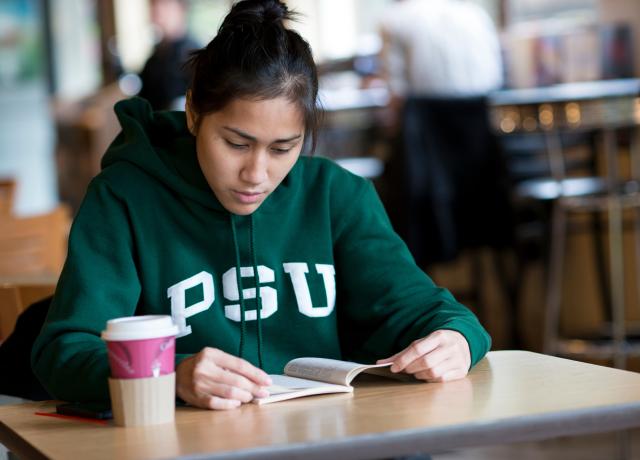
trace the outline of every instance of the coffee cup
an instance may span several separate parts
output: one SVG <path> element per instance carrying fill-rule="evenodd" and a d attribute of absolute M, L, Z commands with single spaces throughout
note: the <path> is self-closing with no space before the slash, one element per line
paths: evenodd
<path fill-rule="evenodd" d="M 167 315 L 146 315 L 142 316 L 125 317 L 109 320 L 105 329 L 102 334 L 102 338 L 106 341 L 112 378 L 125 379 L 156 377 L 169 374 L 174 372 L 175 350 L 175 337 L 178 332 L 178 328 L 172 321 L 171 317 Z"/>
<path fill-rule="evenodd" d="M 107 345 L 111 374 L 109 385 L 113 416 L 116 425 L 125 426 L 151 425 L 172 422 L 175 416 L 175 374 L 174 370 L 175 348 L 175 338 L 179 330 L 168 315 L 147 315 L 145 316 L 124 317 L 109 320 L 101 336 Z"/>

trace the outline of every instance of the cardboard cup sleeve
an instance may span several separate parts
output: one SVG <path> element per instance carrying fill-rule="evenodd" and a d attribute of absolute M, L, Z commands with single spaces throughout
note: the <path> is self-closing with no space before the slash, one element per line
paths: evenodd
<path fill-rule="evenodd" d="M 109 387 L 114 421 L 117 426 L 133 426 L 154 425 L 174 422 L 175 415 L 175 372 L 157 377 L 130 379 L 119 379 L 109 378 Z"/>

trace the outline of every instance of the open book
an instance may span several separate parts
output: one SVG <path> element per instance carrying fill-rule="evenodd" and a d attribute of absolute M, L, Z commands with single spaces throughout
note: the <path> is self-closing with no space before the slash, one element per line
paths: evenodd
<path fill-rule="evenodd" d="M 404 380 L 408 377 L 404 374 L 394 374 L 389 369 L 392 363 L 368 365 L 345 361 L 322 358 L 305 357 L 294 359 L 288 362 L 284 369 L 284 375 L 270 375 L 273 383 L 268 389 L 270 396 L 263 398 L 257 398 L 252 401 L 256 404 L 266 404 L 306 396 L 331 393 L 345 393 L 354 391 L 351 382 L 356 376 L 362 373 L 372 374 L 397 379 Z"/>

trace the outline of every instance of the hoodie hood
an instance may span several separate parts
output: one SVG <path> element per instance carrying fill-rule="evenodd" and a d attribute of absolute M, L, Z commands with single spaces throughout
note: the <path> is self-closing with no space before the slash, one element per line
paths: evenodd
<path fill-rule="evenodd" d="M 210 209 L 224 213 L 230 213 L 221 204 L 211 189 L 201 169 L 197 158 L 195 137 L 188 130 L 185 111 L 160 111 L 154 112 L 151 106 L 145 99 L 135 97 L 117 103 L 114 110 L 121 125 L 122 130 L 109 147 L 100 164 L 103 170 L 114 164 L 122 161 L 135 165 L 179 195 L 187 199 L 192 200 Z M 283 181 L 264 201 L 254 213 L 273 212 L 286 197 L 287 191 L 291 186 L 291 172 Z M 292 169 L 299 168 L 299 160 Z"/>
<path fill-rule="evenodd" d="M 122 128 L 121 132 L 109 147 L 101 162 L 102 170 L 120 161 L 133 164 L 181 196 L 195 201 L 209 208 L 222 212 L 226 212 L 211 190 L 199 166 L 196 153 L 195 137 L 188 131 L 185 112 L 175 111 L 154 111 L 148 102 L 141 98 L 136 97 L 118 102 L 115 106 L 115 112 Z"/>

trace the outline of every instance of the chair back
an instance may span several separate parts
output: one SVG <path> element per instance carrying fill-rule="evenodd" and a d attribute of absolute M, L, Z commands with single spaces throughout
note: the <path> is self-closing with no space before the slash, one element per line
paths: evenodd
<path fill-rule="evenodd" d="M 70 223 L 69 209 L 65 206 L 60 206 L 46 214 L 22 218 L 9 215 L 0 215 L 0 278 L 27 275 L 50 275 L 55 276 L 60 274 L 66 256 L 68 235 Z"/>
<path fill-rule="evenodd" d="M 14 179 L 0 179 L 0 216 L 6 215 L 10 215 L 12 211 L 14 202 L 15 188 L 16 184 Z"/>
<path fill-rule="evenodd" d="M 11 333 L 15 326 L 18 317 L 28 306 L 53 294 L 55 290 L 55 285 L 51 284 L 28 284 L 24 285 L 14 284 L 5 284 L 0 286 L 0 342 L 4 341 Z"/>

